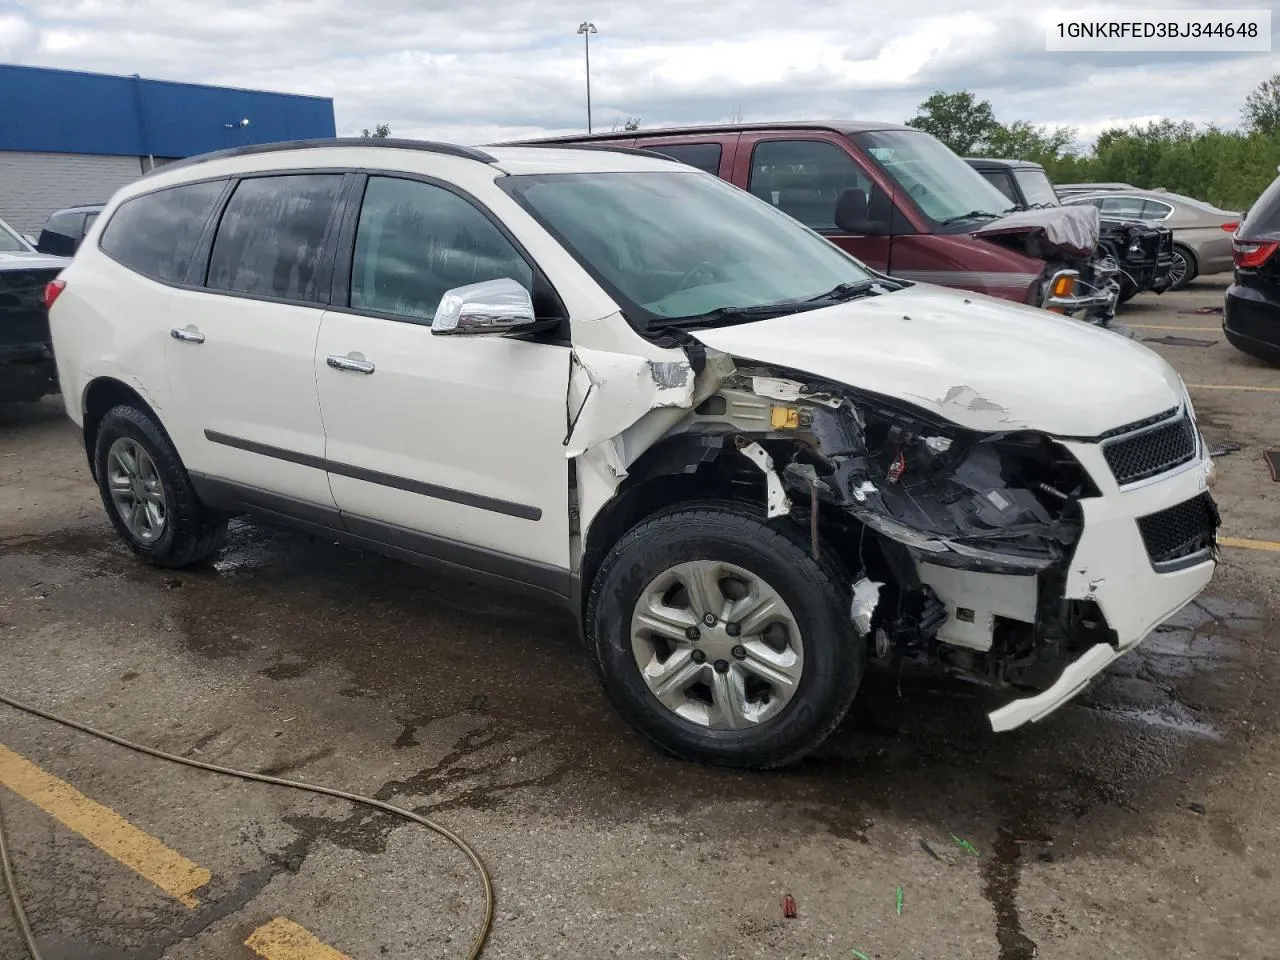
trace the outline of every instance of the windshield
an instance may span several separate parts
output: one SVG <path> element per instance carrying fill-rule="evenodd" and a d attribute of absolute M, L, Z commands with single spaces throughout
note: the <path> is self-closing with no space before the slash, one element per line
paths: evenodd
<path fill-rule="evenodd" d="M 813 307 L 805 301 L 828 294 L 838 287 L 874 279 L 867 269 L 836 247 L 765 202 L 713 176 L 690 170 L 678 171 L 554 174 L 503 177 L 499 184 L 565 246 L 578 262 L 608 290 L 634 325 L 643 330 L 689 319 L 708 324 L 732 319 L 713 312 L 778 306 L 777 314 Z"/>
<path fill-rule="evenodd" d="M 1058 206 L 1058 198 L 1044 170 L 1031 168 L 1014 168 L 1014 175 L 1021 188 L 1024 197 L 1028 206 Z"/>
<path fill-rule="evenodd" d="M 6 224 L 0 220 L 0 252 L 10 253 L 15 252 L 28 252 L 29 249 L 26 243 Z"/>
<path fill-rule="evenodd" d="M 897 189 L 910 195 L 925 215 L 939 223 L 968 218 L 969 214 L 999 216 L 1010 209 L 1009 201 L 981 175 L 937 139 L 921 131 L 907 130 L 888 130 L 853 134 L 852 138 L 889 176 Z"/>

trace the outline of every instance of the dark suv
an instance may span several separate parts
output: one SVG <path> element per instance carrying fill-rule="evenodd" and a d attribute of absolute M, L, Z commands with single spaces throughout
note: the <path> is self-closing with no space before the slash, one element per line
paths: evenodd
<path fill-rule="evenodd" d="M 1280 177 L 1276 178 L 1250 209 L 1238 229 L 1233 241 L 1234 281 L 1226 292 L 1223 329 L 1226 337 L 1237 349 L 1273 363 L 1280 363 Z"/>
<path fill-rule="evenodd" d="M 103 204 L 86 204 L 60 210 L 53 213 L 43 227 L 37 243 L 37 251 L 51 255 L 67 257 L 73 256 L 92 225 L 103 208 Z"/>

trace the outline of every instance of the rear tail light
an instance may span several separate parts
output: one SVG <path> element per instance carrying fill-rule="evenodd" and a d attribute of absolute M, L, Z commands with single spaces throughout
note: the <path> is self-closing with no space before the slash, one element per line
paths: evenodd
<path fill-rule="evenodd" d="M 55 279 L 48 282 L 44 290 L 43 300 L 46 310 L 50 309 L 53 305 L 66 286 L 65 280 Z"/>
<path fill-rule="evenodd" d="M 1233 260 L 1237 268 L 1253 269 L 1263 266 L 1280 246 L 1280 242 L 1274 241 L 1250 242 L 1237 239 L 1233 243 Z"/>
<path fill-rule="evenodd" d="M 1234 232 L 1239 226 L 1239 221 L 1232 221 L 1221 224 L 1221 230 L 1228 232 Z"/>

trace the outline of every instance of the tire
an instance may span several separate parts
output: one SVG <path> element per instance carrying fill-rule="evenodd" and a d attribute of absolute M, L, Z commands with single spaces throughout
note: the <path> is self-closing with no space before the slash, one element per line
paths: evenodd
<path fill-rule="evenodd" d="M 1182 275 L 1176 282 L 1172 283 L 1169 289 L 1174 290 L 1184 289 L 1198 274 L 1198 262 L 1193 252 L 1187 247 L 1175 244 L 1173 250 L 1175 257 L 1181 257 L 1186 266 Z"/>
<path fill-rule="evenodd" d="M 142 560 L 161 568 L 182 568 L 199 562 L 220 548 L 226 534 L 226 517 L 208 510 L 199 500 L 179 456 L 167 434 L 151 414 L 126 403 L 109 409 L 100 422 L 94 445 L 94 463 L 100 495 L 108 515 L 118 534 Z M 144 505 L 142 520 L 131 527 L 126 506 L 150 497 L 153 504 L 158 494 L 158 510 Z M 135 484 L 125 466 L 131 461 L 137 466 Z M 153 532 L 149 537 L 136 532 L 139 526 L 146 526 Z M 129 491 L 123 492 L 127 480 Z"/>
<path fill-rule="evenodd" d="M 867 651 L 849 619 L 850 579 L 831 555 L 815 561 L 799 531 L 787 521 L 766 522 L 761 510 L 730 502 L 713 501 L 676 507 L 645 520 L 625 534 L 606 556 L 590 589 L 586 614 L 587 645 L 608 696 L 622 715 L 655 744 L 677 757 L 728 767 L 763 769 L 785 766 L 813 750 L 835 729 L 850 707 L 863 676 Z M 710 568 L 721 595 L 713 603 L 748 604 L 771 589 L 782 602 L 763 632 L 742 633 L 730 655 L 732 613 L 711 627 L 700 621 L 700 636 L 679 638 L 680 625 L 698 618 L 684 571 Z M 668 661 L 692 672 L 688 692 L 679 684 L 667 696 L 683 711 L 660 701 L 640 665 L 664 678 Z M 673 630 L 666 623 L 664 633 L 634 628 L 638 605 L 659 598 L 664 617 L 682 614 Z M 792 672 L 790 686 L 760 679 L 761 664 Z M 742 696 L 720 698 L 718 693 L 731 687 Z M 750 597 L 740 596 L 752 576 L 755 580 Z M 725 711 L 721 705 L 735 703 L 743 709 Z"/>

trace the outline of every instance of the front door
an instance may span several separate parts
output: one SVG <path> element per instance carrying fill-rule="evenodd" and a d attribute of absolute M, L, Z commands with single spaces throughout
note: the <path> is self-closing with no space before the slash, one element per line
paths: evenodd
<path fill-rule="evenodd" d="M 891 202 L 850 152 L 844 138 L 835 133 L 777 133 L 743 134 L 738 144 L 734 181 L 822 235 L 875 270 L 887 272 L 890 266 Z M 854 223 L 864 224 L 856 233 L 848 227 Z"/>
<path fill-rule="evenodd" d="M 315 348 L 328 288 L 324 252 L 334 223 L 343 174 L 266 175 L 242 180 L 228 201 L 214 238 L 203 289 L 177 288 L 169 301 L 166 363 L 173 410 L 165 419 L 175 433 L 174 439 L 189 470 L 245 489 L 286 498 L 290 509 L 308 505 L 335 512 L 323 463 L 324 437 L 314 371 Z"/>
<path fill-rule="evenodd" d="M 315 369 L 327 440 L 325 453 L 331 487 L 345 526 L 353 533 L 499 574 L 512 559 L 540 566 L 553 580 L 569 568 L 568 465 L 564 452 L 570 350 L 568 345 L 530 338 L 433 336 L 429 325 L 442 295 L 451 288 L 506 276 L 532 288 L 535 270 L 488 215 L 470 200 L 436 183 L 390 176 L 369 176 L 349 253 L 350 281 L 321 322 Z"/>

